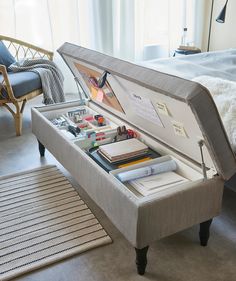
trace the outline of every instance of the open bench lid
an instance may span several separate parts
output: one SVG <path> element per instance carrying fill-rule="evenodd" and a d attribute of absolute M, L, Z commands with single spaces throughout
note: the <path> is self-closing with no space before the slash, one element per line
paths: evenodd
<path fill-rule="evenodd" d="M 177 151 L 201 165 L 202 161 L 199 144 L 199 141 L 204 141 L 203 152 L 204 160 L 207 167 L 215 169 L 226 180 L 232 177 L 236 172 L 236 160 L 214 102 L 209 92 L 206 88 L 195 82 L 156 71 L 91 50 L 68 43 L 64 43 L 58 51 L 72 72 L 74 76 L 79 82 L 85 92 L 95 103 L 119 117 L 127 121 Z M 100 77 L 107 72 L 106 77 L 106 81 Z"/>

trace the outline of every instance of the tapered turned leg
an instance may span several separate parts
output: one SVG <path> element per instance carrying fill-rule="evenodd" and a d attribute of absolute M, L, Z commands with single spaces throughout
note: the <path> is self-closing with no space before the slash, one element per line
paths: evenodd
<path fill-rule="evenodd" d="M 19 103 L 16 103 L 14 104 L 16 108 L 16 112 L 13 114 L 15 121 L 16 136 L 21 136 L 22 132 L 22 112 L 21 112 Z"/>
<path fill-rule="evenodd" d="M 14 118 L 15 118 L 15 122 L 16 136 L 21 136 L 22 132 L 22 115 L 23 114 L 20 113 L 16 114 Z"/>
<path fill-rule="evenodd" d="M 207 246 L 208 240 L 209 240 L 210 232 L 210 226 L 212 222 L 212 219 L 209 220 L 202 223 L 200 223 L 200 230 L 199 234 L 200 242 L 201 246 Z"/>
<path fill-rule="evenodd" d="M 137 271 L 139 275 L 144 275 L 147 263 L 147 254 L 149 246 L 147 246 L 141 249 L 139 249 L 135 248 L 136 254 L 136 261 Z"/>
<path fill-rule="evenodd" d="M 44 157 L 45 153 L 45 148 L 43 144 L 39 141 L 38 140 L 38 144 L 39 152 L 41 157 Z"/>

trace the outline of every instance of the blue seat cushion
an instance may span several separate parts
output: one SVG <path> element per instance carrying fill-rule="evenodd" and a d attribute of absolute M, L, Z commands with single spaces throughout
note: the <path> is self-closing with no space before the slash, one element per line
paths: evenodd
<path fill-rule="evenodd" d="M 41 80 L 38 74 L 30 71 L 25 71 L 27 72 L 15 72 L 17 73 L 9 72 L 8 74 L 9 80 L 12 87 L 13 91 L 15 97 L 18 98 L 35 90 L 43 88 L 42 87 Z M 6 99 L 7 95 L 6 91 L 2 88 L 2 94 Z M 3 79 L 2 75 L 0 75 L 0 83 L 1 83 Z"/>
<path fill-rule="evenodd" d="M 8 49 L 1 40 L 0 42 L 0 64 L 1 64 L 5 65 L 8 70 L 9 70 L 8 68 L 11 64 L 15 62 L 15 59 L 11 54 Z"/>

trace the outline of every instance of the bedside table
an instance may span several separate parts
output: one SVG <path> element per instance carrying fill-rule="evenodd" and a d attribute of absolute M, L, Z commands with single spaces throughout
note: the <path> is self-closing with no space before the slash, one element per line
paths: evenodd
<path fill-rule="evenodd" d="M 175 50 L 173 56 L 185 55 L 189 55 L 194 54 L 201 53 L 201 50 L 200 49 L 196 47 L 186 46 L 180 46 L 179 48 Z"/>

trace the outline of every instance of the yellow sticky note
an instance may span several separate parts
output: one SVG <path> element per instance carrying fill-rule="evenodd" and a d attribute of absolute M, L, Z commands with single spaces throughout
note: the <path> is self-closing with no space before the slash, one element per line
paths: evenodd
<path fill-rule="evenodd" d="M 156 105 L 157 110 L 158 108 L 158 112 L 164 115 L 169 116 L 170 115 L 167 107 L 165 103 L 161 102 L 157 102 Z"/>
<path fill-rule="evenodd" d="M 97 96 L 97 90 L 93 87 L 91 87 L 91 93 L 92 97 L 90 97 L 94 100 L 96 100 Z"/>

